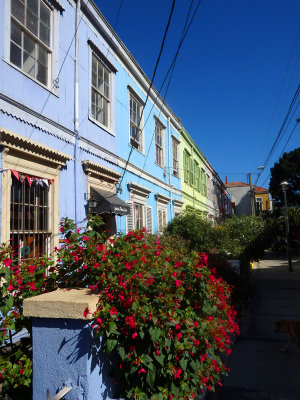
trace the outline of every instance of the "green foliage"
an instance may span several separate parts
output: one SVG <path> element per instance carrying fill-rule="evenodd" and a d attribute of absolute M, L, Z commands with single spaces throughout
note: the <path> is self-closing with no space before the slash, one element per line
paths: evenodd
<path fill-rule="evenodd" d="M 271 168 L 271 176 L 269 189 L 272 196 L 274 200 L 276 205 L 283 206 L 283 193 L 281 185 L 280 186 L 281 182 L 286 181 L 288 182 L 287 192 L 288 206 L 300 206 L 300 195 L 299 191 L 300 185 L 300 146 L 294 150 L 283 154 L 279 161 L 275 163 L 273 168 Z"/>
<path fill-rule="evenodd" d="M 211 223 L 208 221 L 196 211 L 188 211 L 183 214 L 184 215 L 176 216 L 173 220 L 169 222 L 165 230 L 166 233 L 174 237 L 180 237 L 185 240 L 188 246 L 189 250 L 195 250 L 201 252 L 209 252 L 214 248 L 215 244 L 215 238 L 216 236 Z"/>
<path fill-rule="evenodd" d="M 9 339 L 9 330 L 19 331 L 28 321 L 22 315 L 22 298 L 34 295 L 60 287 L 88 287 L 93 292 L 99 294 L 99 305 L 95 314 L 92 327 L 95 336 L 102 336 L 101 351 L 117 353 L 121 359 L 113 375 L 120 377 L 122 397 L 140 399 L 168 399 L 173 398 L 188 399 L 198 397 L 204 388 L 211 390 L 227 372 L 221 357 L 224 352 L 229 354 L 232 335 L 239 332 L 235 319 L 236 313 L 230 303 L 231 288 L 215 275 L 207 263 L 208 257 L 203 253 L 187 252 L 186 244 L 179 240 L 171 240 L 168 236 L 162 240 L 143 231 L 133 232 L 111 239 L 111 244 L 107 245 L 98 228 L 98 219 L 92 218 L 89 223 L 86 231 L 80 232 L 71 220 L 65 219 L 60 229 L 65 236 L 65 242 L 56 254 L 58 262 L 54 264 L 47 260 L 26 261 L 16 259 L 7 247 L 1 254 L 3 283 L 1 288 L 3 297 L 2 310 L 5 316 L 0 326 L 4 338 Z M 8 392 L 30 384 L 31 360 L 20 346 L 12 345 L 8 356 L 4 351 L 0 360 L 0 383 L 6 382 L 2 389 Z M 50 275 L 44 275 L 47 267 Z M 90 312 L 86 308 L 84 315 Z"/>

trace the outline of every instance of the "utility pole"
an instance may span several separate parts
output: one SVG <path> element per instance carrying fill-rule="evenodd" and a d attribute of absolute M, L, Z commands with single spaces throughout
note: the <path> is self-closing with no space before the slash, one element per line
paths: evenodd
<path fill-rule="evenodd" d="M 250 193 L 251 210 L 251 215 L 254 216 L 255 216 L 255 201 L 254 196 L 255 196 L 252 184 L 251 175 L 251 173 L 249 173 L 249 177 Z"/>
<path fill-rule="evenodd" d="M 291 256 L 290 245 L 290 237 L 289 220 L 288 213 L 287 200 L 287 196 L 286 192 L 288 184 L 288 182 L 287 181 L 283 181 L 280 185 L 282 186 L 284 200 L 285 210 L 285 219 L 286 225 L 285 223 L 286 229 L 286 240 L 287 252 L 288 266 L 288 270 L 289 272 L 293 272 Z"/>

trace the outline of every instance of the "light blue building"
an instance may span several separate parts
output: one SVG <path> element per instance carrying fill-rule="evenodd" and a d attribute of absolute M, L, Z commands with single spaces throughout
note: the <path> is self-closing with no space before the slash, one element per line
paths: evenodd
<path fill-rule="evenodd" d="M 59 219 L 67 216 L 84 225 L 88 211 L 101 213 L 109 234 L 134 228 L 146 227 L 149 231 L 159 232 L 169 219 L 181 211 L 181 202 L 179 160 L 179 138 L 180 122 L 152 87 L 140 125 L 139 118 L 150 82 L 92 1 L 54 0 L 5 0 L 0 3 L 0 80 L 0 173 L 1 242 L 11 239 L 12 243 L 19 246 L 20 255 L 34 256 L 51 250 L 59 244 Z"/>

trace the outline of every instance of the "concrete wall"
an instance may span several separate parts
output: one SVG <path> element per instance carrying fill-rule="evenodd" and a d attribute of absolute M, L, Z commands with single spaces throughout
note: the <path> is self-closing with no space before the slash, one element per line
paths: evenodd
<path fill-rule="evenodd" d="M 250 186 L 243 186 L 239 187 L 235 187 L 227 188 L 228 192 L 231 194 L 232 200 L 235 204 L 235 215 L 239 216 L 244 215 L 251 215 L 251 205 L 250 190 Z"/>

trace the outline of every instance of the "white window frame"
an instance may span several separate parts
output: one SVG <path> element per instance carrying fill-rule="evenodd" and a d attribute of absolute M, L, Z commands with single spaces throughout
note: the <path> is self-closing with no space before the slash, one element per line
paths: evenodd
<path fill-rule="evenodd" d="M 11 15 L 11 0 L 6 0 L 4 3 L 4 55 L 3 60 L 11 66 L 44 88 L 50 91 L 57 96 L 59 95 L 59 88 L 58 83 L 55 78 L 58 76 L 59 68 L 59 22 L 61 10 L 51 6 L 51 0 L 49 1 L 40 0 L 40 3 L 44 3 L 47 8 L 51 11 L 50 20 L 50 40 L 49 47 L 45 44 L 27 28 L 22 22 L 15 22 L 26 34 L 28 36 L 37 42 L 48 51 L 48 70 L 47 83 L 45 84 L 22 69 L 22 68 L 10 61 L 11 56 L 10 46 L 11 48 L 11 19 L 18 20 Z M 24 44 L 23 40 L 24 33 L 22 33 L 22 48 Z"/>
<path fill-rule="evenodd" d="M 143 125 L 144 113 L 142 112 L 144 105 L 143 101 L 133 90 L 130 86 L 128 86 L 129 92 L 129 144 L 141 153 L 144 154 L 144 129 Z M 139 118 L 134 118 L 132 110 L 133 109 L 132 104 L 135 103 L 139 106 L 140 113 L 139 114 Z M 140 137 L 138 141 L 132 135 L 132 128 L 134 128 L 137 130 Z"/>
<path fill-rule="evenodd" d="M 111 72 L 100 59 L 95 52 L 91 50 L 91 55 L 90 72 L 91 76 L 90 83 L 90 118 L 102 127 L 107 130 L 111 130 L 111 98 L 112 88 L 111 90 L 112 83 Z M 95 60 L 97 67 L 97 79 L 99 79 L 99 66 L 101 66 L 103 75 L 104 77 L 105 71 L 108 75 L 108 93 L 103 93 L 100 89 L 93 85 L 93 60 Z M 106 113 L 106 123 L 102 122 L 102 120 L 97 118 L 96 113 L 93 113 L 93 92 L 100 97 L 101 101 L 105 101 L 107 105 Z M 103 81 L 104 83 L 104 78 Z M 96 103 L 95 106 L 96 108 Z"/>
<path fill-rule="evenodd" d="M 157 203 L 157 233 L 160 234 L 162 233 L 164 229 L 168 222 L 168 205 L 171 199 L 168 197 L 158 192 L 155 196 Z"/>
<path fill-rule="evenodd" d="M 173 136 L 172 138 L 172 172 L 175 177 L 179 177 L 179 142 Z"/>
<path fill-rule="evenodd" d="M 260 211 L 263 211 L 263 198 L 261 197 L 255 197 L 256 209 Z"/>
<path fill-rule="evenodd" d="M 156 118 L 155 119 L 155 127 L 154 125 L 155 133 L 155 163 L 162 168 L 165 168 L 165 142 L 164 144 L 165 138 L 165 128 L 161 122 Z M 160 137 L 160 143 L 156 140 Z M 158 156 L 159 153 L 159 158 Z"/>

